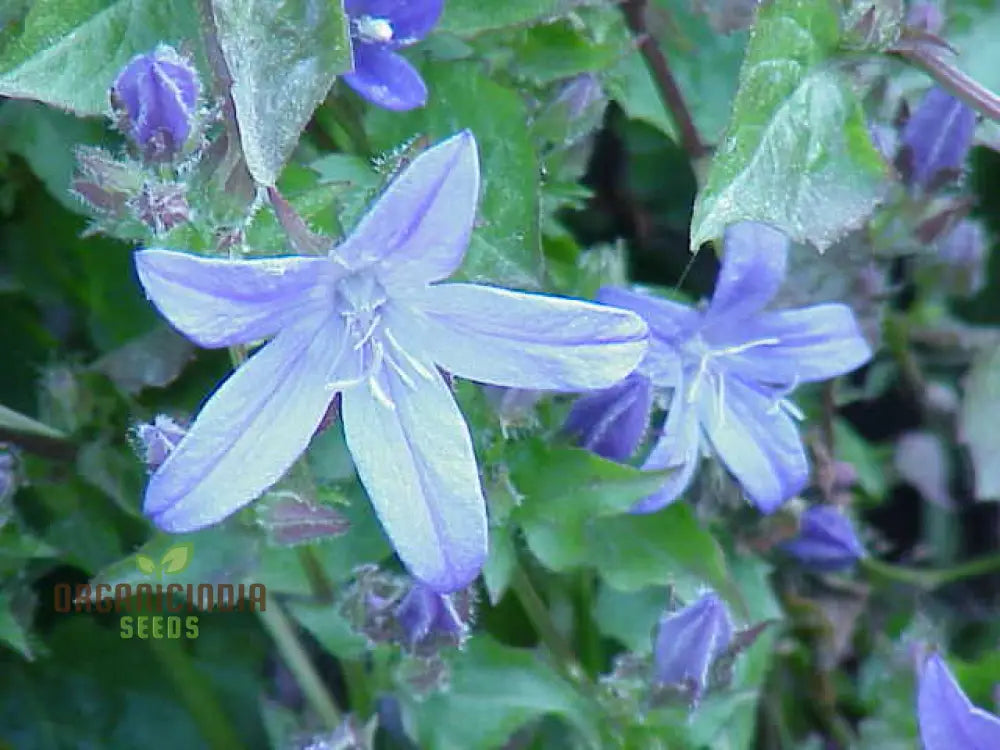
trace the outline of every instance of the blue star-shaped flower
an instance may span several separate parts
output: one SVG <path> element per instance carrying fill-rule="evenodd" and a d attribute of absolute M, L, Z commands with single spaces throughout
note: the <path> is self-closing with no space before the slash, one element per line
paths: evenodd
<path fill-rule="evenodd" d="M 617 288 L 601 289 L 599 300 L 640 313 L 651 329 L 650 350 L 635 374 L 612 388 L 579 399 L 566 424 L 584 446 L 618 461 L 631 455 L 640 444 L 648 424 L 653 389 L 672 392 L 669 412 L 662 433 L 642 467 L 648 469 L 676 468 L 661 490 L 636 505 L 637 512 L 652 512 L 674 501 L 689 485 L 706 443 L 711 445 L 751 499 L 763 512 L 771 512 L 804 487 L 810 470 L 794 417 L 796 410 L 785 398 L 799 383 L 824 380 L 850 371 L 867 362 L 872 354 L 849 307 L 838 303 L 781 311 L 764 311 L 785 277 L 788 241 L 784 235 L 763 224 L 744 223 L 731 226 L 725 236 L 723 261 L 714 296 L 705 309 L 698 309 L 644 293 Z"/>
<path fill-rule="evenodd" d="M 427 97 L 426 86 L 418 71 L 395 50 L 413 44 L 424 38 L 435 26 L 443 10 L 444 0 L 345 0 L 345 10 L 349 18 L 353 51 L 354 71 L 344 76 L 344 80 L 362 97 L 383 108 L 399 111 L 409 110 L 425 105 Z"/>
<path fill-rule="evenodd" d="M 518 292 L 470 283 L 437 283 L 460 267 L 473 227 L 479 188 L 479 163 L 474 137 L 466 131 L 421 154 L 389 187 L 348 238 L 325 257 L 298 256 L 247 260 L 213 259 L 160 249 L 143 250 L 135 255 L 139 277 L 151 300 L 176 328 L 203 347 L 222 347 L 272 338 L 214 393 L 184 437 L 148 482 L 144 510 L 164 531 L 185 532 L 215 523 L 252 501 L 280 478 L 305 449 L 336 394 L 341 393 L 345 435 L 359 475 L 397 552 L 416 577 L 441 593 L 461 588 L 476 576 L 485 557 L 487 525 L 482 491 L 468 429 L 438 366 L 455 375 L 501 386 L 570 391 L 606 387 L 626 376 L 643 357 L 649 336 L 644 322 L 633 313 L 586 302 Z"/>

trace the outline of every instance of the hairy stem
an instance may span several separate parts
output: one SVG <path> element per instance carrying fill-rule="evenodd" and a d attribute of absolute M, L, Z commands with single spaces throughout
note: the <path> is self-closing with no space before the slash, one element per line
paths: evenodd
<path fill-rule="evenodd" d="M 938 51 L 921 45 L 902 45 L 893 51 L 905 60 L 926 73 L 951 94 L 985 116 L 995 121 L 1000 121 L 1000 97 L 943 59 Z"/>

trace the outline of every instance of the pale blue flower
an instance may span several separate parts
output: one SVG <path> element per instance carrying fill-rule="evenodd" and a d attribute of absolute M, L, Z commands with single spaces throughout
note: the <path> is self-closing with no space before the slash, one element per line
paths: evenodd
<path fill-rule="evenodd" d="M 674 501 L 689 486 L 705 446 L 710 445 L 758 508 L 769 513 L 802 489 L 808 480 L 809 466 L 795 419 L 798 411 L 786 398 L 799 383 L 824 380 L 850 371 L 867 362 L 872 354 L 849 307 L 841 304 L 825 304 L 794 310 L 764 311 L 785 277 L 788 243 L 784 235 L 767 226 L 748 222 L 731 226 L 725 236 L 723 260 L 714 296 L 706 307 L 697 309 L 650 294 L 609 287 L 599 293 L 600 301 L 636 311 L 648 322 L 651 333 L 649 352 L 629 383 L 579 399 L 567 423 L 583 444 L 617 460 L 637 449 L 650 408 L 646 385 L 672 394 L 667 420 L 642 468 L 654 470 L 675 468 L 660 491 L 636 504 L 636 512 L 652 512 Z M 618 431 L 617 440 L 607 432 Z"/>
<path fill-rule="evenodd" d="M 925 662 L 919 678 L 917 701 L 917 717 L 924 750 L 995 750 L 1000 747 L 1000 718 L 974 705 L 959 686 L 943 658 L 935 652 Z"/>
<path fill-rule="evenodd" d="M 455 375 L 494 385 L 566 391 L 606 387 L 625 377 L 645 355 L 648 332 L 642 320 L 630 312 L 581 301 L 517 292 L 472 283 L 439 283 L 462 263 L 474 222 L 479 186 L 479 163 L 474 136 L 465 131 L 420 155 L 388 188 L 347 239 L 326 257 L 297 256 L 247 260 L 213 259 L 160 249 L 144 250 L 135 256 L 139 277 L 151 300 L 176 328 L 203 347 L 223 347 L 271 338 L 213 394 L 183 439 L 149 481 L 144 509 L 164 531 L 185 532 L 216 523 L 252 501 L 280 478 L 305 449 L 336 394 L 341 393 L 344 432 L 360 478 L 399 556 L 417 578 L 441 593 L 463 587 L 476 576 L 485 557 L 487 530 L 484 499 L 468 429 L 439 367 Z"/>

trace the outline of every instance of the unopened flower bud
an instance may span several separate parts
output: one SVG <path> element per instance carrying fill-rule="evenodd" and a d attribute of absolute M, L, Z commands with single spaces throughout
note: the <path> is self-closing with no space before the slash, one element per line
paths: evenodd
<path fill-rule="evenodd" d="M 166 459 L 185 435 L 187 430 L 165 415 L 157 415 L 151 423 L 144 423 L 137 426 L 134 433 L 138 441 L 141 456 L 150 471 L 155 471 Z"/>
<path fill-rule="evenodd" d="M 906 17 L 906 24 L 909 28 L 933 34 L 938 34 L 944 26 L 944 17 L 940 9 L 936 4 L 928 2 L 918 2 L 911 5 Z"/>
<path fill-rule="evenodd" d="M 276 490 L 270 492 L 255 506 L 257 522 L 266 529 L 272 541 L 278 545 L 294 545 L 310 543 L 343 535 L 350 529 L 350 521 L 336 509 L 325 504 L 309 502 L 297 493 L 289 490 Z"/>
<path fill-rule="evenodd" d="M 458 592 L 454 594 L 441 594 L 416 581 L 396 607 L 395 618 L 402 631 L 405 644 L 414 652 L 434 651 L 443 645 L 460 646 L 468 635 L 471 616 L 471 595 L 467 592 Z"/>
<path fill-rule="evenodd" d="M 200 91 L 200 82 L 193 66 L 169 46 L 160 45 L 154 52 L 135 56 L 119 74 L 111 88 L 111 101 L 123 132 L 136 144 L 145 157 L 151 161 L 167 161 L 179 155 L 192 133 Z"/>
<path fill-rule="evenodd" d="M 0 444 L 0 528 L 2 528 L 13 513 L 11 501 L 18 484 L 17 467 L 17 458 L 8 446 Z"/>
<path fill-rule="evenodd" d="M 986 239 L 981 224 L 972 220 L 963 220 L 944 238 L 940 245 L 939 258 L 945 263 L 945 287 L 954 294 L 963 295 L 974 295 L 982 289 L 986 281 L 984 267 L 987 251 Z"/>
<path fill-rule="evenodd" d="M 801 515 L 799 535 L 780 547 L 807 567 L 820 571 L 829 571 L 841 569 L 849 566 L 865 555 L 865 550 L 858 539 L 850 519 L 834 507 L 827 505 L 820 505 L 809 508 Z"/>
<path fill-rule="evenodd" d="M 580 445 L 603 457 L 618 461 L 625 461 L 636 451 L 647 430 L 653 402 L 653 389 L 650 380 L 640 373 L 633 373 L 619 383 L 609 388 L 582 396 L 576 401 L 567 419 L 563 430 L 568 434 L 574 436 Z"/>
<path fill-rule="evenodd" d="M 678 611 L 665 616 L 659 622 L 654 645 L 654 680 L 658 685 L 678 687 L 690 692 L 696 701 L 705 690 L 713 664 L 726 653 L 733 638 L 733 626 L 727 607 L 714 592 L 709 592 L 694 603 Z"/>
<path fill-rule="evenodd" d="M 906 183 L 912 187 L 926 192 L 931 191 L 954 179 L 960 174 L 971 145 L 976 122 L 976 114 L 971 108 L 941 88 L 935 86 L 926 93 L 907 122 L 902 134 L 902 146 L 897 158 L 897 165 Z"/>
<path fill-rule="evenodd" d="M 153 182 L 144 184 L 140 193 L 131 204 L 137 218 L 149 227 L 157 234 L 163 234 L 190 220 L 191 214 L 184 186 L 176 183 Z"/>

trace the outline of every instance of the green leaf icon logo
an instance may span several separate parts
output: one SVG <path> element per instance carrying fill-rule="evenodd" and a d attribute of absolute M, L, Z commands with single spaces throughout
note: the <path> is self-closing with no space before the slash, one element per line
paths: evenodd
<path fill-rule="evenodd" d="M 191 557 L 191 544 L 179 544 L 167 550 L 160 562 L 164 574 L 181 572 L 189 565 Z"/>
<path fill-rule="evenodd" d="M 148 556 L 141 554 L 136 554 L 136 563 L 139 571 L 147 575 L 152 575 L 156 570 L 156 563 Z"/>

